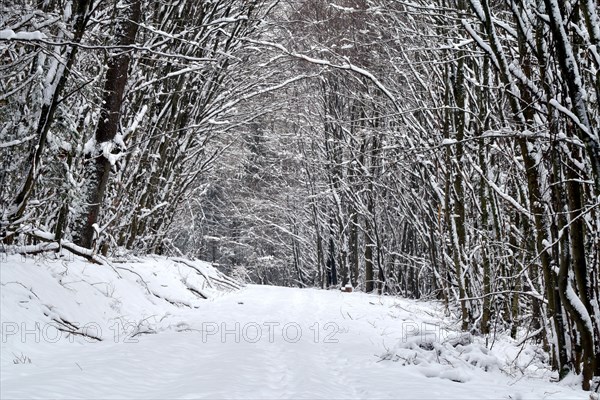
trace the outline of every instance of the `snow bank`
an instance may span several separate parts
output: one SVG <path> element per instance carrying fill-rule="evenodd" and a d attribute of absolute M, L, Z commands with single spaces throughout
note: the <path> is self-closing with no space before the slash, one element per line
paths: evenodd
<path fill-rule="evenodd" d="M 440 304 L 363 293 L 250 285 L 222 296 L 223 289 L 230 290 L 228 280 L 207 264 L 163 258 L 113 262 L 113 267 L 88 264 L 82 261 L 35 260 L 10 257 L 2 266 L 2 321 L 26 321 L 28 332 L 3 330 L 2 361 L 0 365 L 0 398 L 74 398 L 263 399 L 352 399 L 458 399 L 589 400 L 589 393 L 526 376 L 511 376 L 504 371 L 503 351 L 511 358 L 525 352 L 501 336 L 488 352 L 476 337 L 456 335 L 456 320 L 446 316 Z M 62 327 L 51 319 L 64 319 L 80 328 L 87 322 L 97 322 L 102 331 L 98 336 L 103 341 L 71 334 L 65 340 L 64 332 L 30 328 L 33 322 Z M 398 346 L 389 351 L 391 361 L 383 362 L 379 355 L 398 341 Z M 64 339 L 53 344 L 52 333 L 61 333 Z M 209 300 L 190 291 L 192 286 Z M 131 323 L 119 331 L 122 322 Z"/>
<path fill-rule="evenodd" d="M 537 344 L 526 341 L 514 340 L 505 332 L 498 332 L 492 336 L 476 336 L 460 331 L 458 322 L 440 309 L 428 304 L 403 300 L 403 303 L 397 303 L 394 317 L 401 322 L 400 331 L 394 344 L 381 354 L 381 360 L 393 362 L 414 369 L 427 378 L 439 378 L 461 383 L 482 379 L 499 374 L 515 379 L 532 378 L 548 381 L 554 381 L 558 378 L 556 372 L 551 370 L 547 353 Z M 567 382 L 561 382 L 566 386 L 577 387 Z M 521 336 L 526 337 L 529 332 L 522 332 Z"/>
<path fill-rule="evenodd" d="M 0 252 L 0 317 L 2 325 L 1 363 L 27 361 L 20 355 L 28 355 L 32 351 L 43 350 L 44 344 L 55 345 L 61 342 L 91 342 L 133 339 L 141 335 L 156 333 L 163 330 L 187 330 L 187 324 L 181 314 L 186 310 L 197 309 L 204 303 L 226 292 L 239 288 L 239 284 L 221 273 L 208 263 L 175 258 L 157 257 L 138 259 L 114 260 L 106 265 L 97 265 L 68 253 L 43 253 L 39 256 L 8 255 Z"/>
<path fill-rule="evenodd" d="M 417 365 L 425 377 L 437 377 L 457 382 L 467 382 L 473 377 L 472 370 L 478 368 L 487 371 L 499 371 L 500 361 L 486 347 L 478 343 L 474 343 L 471 335 L 467 334 L 452 335 L 441 341 L 438 333 L 434 331 L 424 332 L 417 329 L 406 333 L 405 337 L 391 350 L 383 355 L 383 359 L 399 362 L 403 365 Z"/>

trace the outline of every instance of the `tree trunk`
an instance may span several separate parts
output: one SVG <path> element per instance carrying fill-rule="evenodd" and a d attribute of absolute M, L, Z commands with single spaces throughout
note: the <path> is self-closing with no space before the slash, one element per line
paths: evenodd
<path fill-rule="evenodd" d="M 114 140 L 119 128 L 120 115 L 124 92 L 128 77 L 128 69 L 131 55 L 129 51 L 118 49 L 120 53 L 111 57 L 108 64 L 105 82 L 102 108 L 100 114 L 100 119 L 95 134 L 95 145 L 92 153 L 87 155 L 88 161 L 93 164 L 88 166 L 88 184 L 87 203 L 84 207 L 84 216 L 78 242 L 82 247 L 93 248 L 94 238 L 102 200 L 107 186 L 111 167 L 110 154 L 106 154 L 111 147 L 107 145 Z M 117 23 L 115 45 L 120 46 L 128 46 L 134 43 L 141 15 L 141 0 L 133 0 L 128 6 L 120 8 L 125 10 L 121 20 Z"/>
<path fill-rule="evenodd" d="M 37 144 L 34 148 L 29 160 L 29 169 L 23 185 L 14 200 L 8 217 L 9 225 L 19 219 L 25 211 L 29 199 L 36 184 L 41 164 L 42 155 L 44 151 L 49 131 L 54 121 L 54 116 L 59 104 L 73 65 L 75 61 L 79 43 L 81 42 L 89 17 L 87 14 L 91 4 L 91 0 L 80 0 L 75 2 L 73 16 L 73 45 L 68 46 L 64 62 L 59 69 L 57 73 L 59 77 L 55 77 L 58 81 L 48 103 L 43 104 L 38 121 L 36 132 L 38 139 Z"/>
<path fill-rule="evenodd" d="M 583 382 L 582 386 L 584 390 L 590 390 L 590 382 L 595 373 L 597 361 L 595 357 L 594 346 L 594 329 L 592 319 L 593 311 L 590 299 L 590 286 L 587 279 L 587 269 L 585 253 L 585 236 L 584 221 L 582 217 L 581 185 L 579 181 L 580 177 L 574 172 L 575 165 L 567 166 L 567 194 L 570 220 L 569 229 L 570 237 L 571 263 L 578 292 L 578 297 L 573 289 L 566 285 L 570 285 L 565 277 L 558 277 L 563 280 L 560 295 L 564 295 L 563 302 L 566 306 L 572 319 L 576 322 L 581 340 L 583 368 L 582 368 Z M 577 158 L 576 153 L 571 156 Z"/>

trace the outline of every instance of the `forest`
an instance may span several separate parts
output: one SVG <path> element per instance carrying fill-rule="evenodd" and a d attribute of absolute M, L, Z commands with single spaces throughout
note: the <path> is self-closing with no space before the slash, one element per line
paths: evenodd
<path fill-rule="evenodd" d="M 491 338 L 499 331 L 541 345 L 561 379 L 571 372 L 581 374 L 583 390 L 598 390 L 600 382 L 600 3 L 591 0 L 19 0 L 0 4 L 0 252 L 37 253 L 63 249 L 96 262 L 99 257 L 152 254 L 203 259 L 240 280 L 267 285 L 328 288 L 352 286 L 355 290 L 439 301 L 458 318 L 462 330 Z"/>

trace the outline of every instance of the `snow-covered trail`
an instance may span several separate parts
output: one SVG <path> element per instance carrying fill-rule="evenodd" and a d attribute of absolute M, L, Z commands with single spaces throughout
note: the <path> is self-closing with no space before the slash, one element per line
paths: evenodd
<path fill-rule="evenodd" d="M 31 347 L 32 364 L 2 365 L 1 398 L 312 398 L 509 399 L 529 398 L 586 399 L 585 392 L 537 380 L 511 378 L 499 372 L 472 371 L 472 378 L 463 384 L 446 379 L 425 377 L 417 366 L 405 366 L 389 361 L 380 361 L 380 355 L 402 338 L 403 318 L 407 310 L 427 319 L 426 308 L 419 303 L 403 300 L 399 308 L 397 299 L 357 293 L 273 287 L 249 286 L 242 290 L 213 300 L 207 300 L 204 306 L 183 315 L 187 330 L 183 332 L 168 331 L 137 337 L 137 344 L 123 336 L 97 343 L 74 343 L 40 344 L 39 352 Z"/>

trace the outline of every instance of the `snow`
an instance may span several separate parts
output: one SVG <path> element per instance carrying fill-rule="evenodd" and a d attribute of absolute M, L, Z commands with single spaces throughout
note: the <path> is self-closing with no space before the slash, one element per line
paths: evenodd
<path fill-rule="evenodd" d="M 29 32 L 26 31 L 16 32 L 10 29 L 0 30 L 0 40 L 42 40 L 48 38 L 45 34 L 39 31 L 35 31 Z"/>
<path fill-rule="evenodd" d="M 27 257 L 0 253 L 0 289 L 2 332 L 0 367 L 1 398 L 392 398 L 497 399 L 587 399 L 590 393 L 547 381 L 552 374 L 539 359 L 542 355 L 534 345 L 521 346 L 500 334 L 495 338 L 493 348 L 486 347 L 482 338 L 458 333 L 453 317 L 447 317 L 440 304 L 382 296 L 327 290 L 250 286 L 235 291 L 236 284 L 207 263 L 162 257 L 111 261 L 110 265 L 93 265 L 66 252 L 59 256 Z M 76 330 L 99 339 L 60 332 L 56 328 Z M 570 384 L 577 385 L 577 377 L 571 377 Z"/>
<path fill-rule="evenodd" d="M 63 15 L 64 21 L 68 21 L 71 18 L 72 14 L 72 1 L 67 1 L 64 7 L 64 11 Z"/>
<path fill-rule="evenodd" d="M 15 38 L 16 35 L 14 31 L 10 29 L 6 29 L 4 30 L 0 30 L 0 40 L 9 40 Z"/>
<path fill-rule="evenodd" d="M 341 11 L 348 12 L 354 12 L 358 11 L 358 10 L 351 7 L 345 7 L 332 3 L 328 4 L 332 7 Z"/>
<path fill-rule="evenodd" d="M 36 138 L 37 135 L 33 134 L 23 138 L 6 142 L 0 142 L 0 149 L 19 145 Z"/>
<path fill-rule="evenodd" d="M 594 331 L 592 321 L 590 316 L 585 306 L 578 296 L 575 292 L 571 284 L 567 284 L 566 293 L 566 297 L 570 300 L 571 305 L 581 317 L 584 323 L 587 330 L 591 333 Z"/>
<path fill-rule="evenodd" d="M 136 115 L 134 119 L 130 125 L 122 135 L 118 134 L 115 137 L 115 142 L 120 148 L 125 149 L 126 147 L 124 140 L 128 136 L 136 131 L 139 125 L 142 121 L 148 109 L 148 105 L 144 104 L 141 109 Z"/>
<path fill-rule="evenodd" d="M 117 162 L 120 157 L 121 157 L 122 153 L 113 154 L 113 148 L 114 150 L 116 144 L 114 140 L 113 141 L 103 142 L 99 144 L 100 149 L 103 155 L 109 162 L 111 166 L 114 166 Z M 121 141 L 122 143 L 122 138 Z"/>
<path fill-rule="evenodd" d="M 83 152 L 86 155 L 93 155 L 96 145 L 95 137 L 92 136 L 84 145 Z"/>
<path fill-rule="evenodd" d="M 584 132 L 589 135 L 590 133 L 586 126 L 582 124 L 578 117 L 567 108 L 563 106 L 555 99 L 551 99 L 549 103 L 558 110 L 563 113 L 567 116 Z"/>
<path fill-rule="evenodd" d="M 235 23 L 241 21 L 247 20 L 248 18 L 247 16 L 243 15 L 239 15 L 235 17 L 224 17 L 216 19 L 208 24 L 206 25 L 211 25 L 228 24 Z"/>
<path fill-rule="evenodd" d="M 441 144 L 443 146 L 447 146 L 452 145 L 457 143 L 457 140 L 453 139 L 452 139 L 447 138 L 443 140 Z"/>

